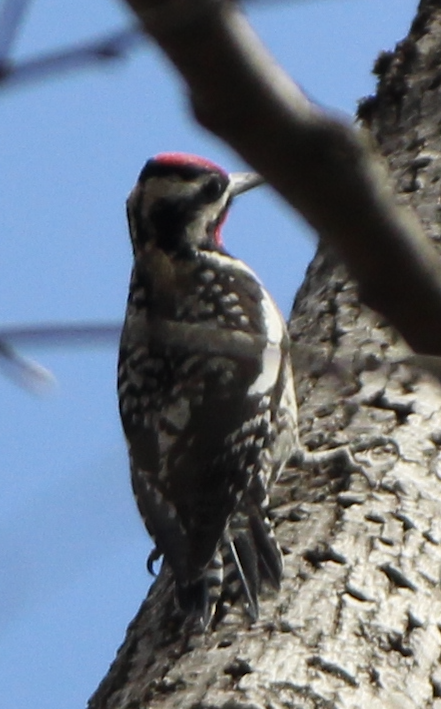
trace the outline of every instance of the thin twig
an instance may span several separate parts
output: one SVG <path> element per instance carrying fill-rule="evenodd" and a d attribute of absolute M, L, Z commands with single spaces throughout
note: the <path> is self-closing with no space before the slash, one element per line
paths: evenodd
<path fill-rule="evenodd" d="M 92 346 L 112 344 L 116 346 L 122 327 L 120 323 L 89 324 L 85 323 L 64 324 L 50 324 L 27 326 L 12 326 L 0 328 L 0 363 L 6 374 L 8 374 L 21 385 L 35 393 L 41 393 L 54 383 L 55 379 L 51 372 L 34 360 L 25 357 L 14 348 L 18 346 L 41 346 L 45 347 L 60 346 Z"/>
<path fill-rule="evenodd" d="M 122 327 L 121 323 L 96 323 L 92 324 L 84 323 L 53 323 L 37 325 L 1 327 L 0 332 L 0 344 L 7 343 L 16 346 L 63 346 L 73 344 L 83 344 L 87 345 L 94 344 L 107 344 L 111 342 L 117 343 Z"/>
<path fill-rule="evenodd" d="M 141 41 L 145 42 L 145 38 L 140 31 L 137 25 L 111 34 L 106 37 L 88 42 L 74 47 L 55 52 L 15 64 L 6 61 L 0 64 L 0 87 L 9 86 L 31 81 L 70 70 L 76 70 L 82 67 L 87 68 L 94 62 L 101 62 L 124 57 L 136 43 Z"/>
<path fill-rule="evenodd" d="M 20 26 L 23 22 L 24 16 L 30 4 L 29 0 L 3 0 L 3 4 L 0 10 L 0 68 L 6 64 L 12 50 L 13 44 L 16 39 Z"/>
<path fill-rule="evenodd" d="M 42 393 L 55 383 L 55 379 L 51 372 L 35 361 L 24 357 L 17 352 L 7 343 L 0 340 L 0 363 L 4 368 L 7 374 L 15 380 L 22 386 L 34 393 Z"/>

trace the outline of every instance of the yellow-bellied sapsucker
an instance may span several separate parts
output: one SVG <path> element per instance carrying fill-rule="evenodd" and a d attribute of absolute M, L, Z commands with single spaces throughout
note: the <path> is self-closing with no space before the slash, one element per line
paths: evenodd
<path fill-rule="evenodd" d="M 242 596 L 251 617 L 257 618 L 259 589 L 265 580 L 278 589 L 282 572 L 282 557 L 267 516 L 268 490 L 279 475 L 297 441 L 296 410 L 287 333 L 281 313 L 252 270 L 224 250 L 219 232 L 233 197 L 263 182 L 259 176 L 248 173 L 228 174 L 207 159 L 176 153 L 161 154 L 147 162 L 126 204 L 134 257 L 125 323 L 121 339 L 118 373 L 120 412 L 130 454 L 132 483 L 140 513 L 157 547 L 151 558 L 163 555 L 174 576 L 178 606 L 208 623 L 220 599 L 231 602 Z"/>

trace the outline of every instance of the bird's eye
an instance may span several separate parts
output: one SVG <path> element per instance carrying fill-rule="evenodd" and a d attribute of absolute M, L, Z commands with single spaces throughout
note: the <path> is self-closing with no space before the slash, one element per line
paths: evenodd
<path fill-rule="evenodd" d="M 225 186 L 222 180 L 218 176 L 212 176 L 209 181 L 206 182 L 202 189 L 202 193 L 204 200 L 208 203 L 213 202 L 219 198 L 224 192 Z"/>

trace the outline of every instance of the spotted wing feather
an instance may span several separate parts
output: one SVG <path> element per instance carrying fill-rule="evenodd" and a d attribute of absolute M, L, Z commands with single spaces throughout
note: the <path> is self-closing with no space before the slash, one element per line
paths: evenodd
<path fill-rule="evenodd" d="M 181 605 L 196 606 L 206 619 L 211 614 L 206 610 L 209 584 L 200 581 L 211 572 L 220 544 L 228 543 L 248 605 L 257 615 L 257 597 L 262 577 L 280 582 L 280 555 L 265 525 L 265 508 L 268 489 L 285 463 L 295 439 L 295 408 L 292 382 L 287 381 L 286 362 L 289 357 L 286 332 L 280 314 L 251 271 L 241 263 L 216 253 L 204 257 L 191 274 L 180 267 L 181 289 L 174 283 L 179 297 L 172 303 L 169 296 L 161 301 L 145 273 L 134 274 L 120 353 L 119 376 L 120 410 L 132 460 L 132 482 L 140 511 L 158 549 L 172 568 Z M 183 323 L 196 323 L 207 329 L 207 343 L 212 330 L 217 333 L 220 355 L 200 343 L 196 347 L 180 336 Z M 238 332 L 257 339 L 259 345 L 241 355 L 233 338 Z M 229 525 L 246 492 L 250 503 L 243 509 L 245 524 L 240 531 Z M 165 344 L 155 336 L 155 323 L 167 323 L 170 340 Z"/>

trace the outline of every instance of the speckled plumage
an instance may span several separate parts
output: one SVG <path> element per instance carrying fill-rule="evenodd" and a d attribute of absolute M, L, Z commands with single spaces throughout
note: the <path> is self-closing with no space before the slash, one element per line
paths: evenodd
<path fill-rule="evenodd" d="M 190 156 L 161 156 L 147 163 L 127 203 L 134 257 L 125 324 L 121 338 L 118 383 L 121 416 L 130 454 L 132 482 L 139 509 L 159 554 L 163 554 L 174 575 L 179 606 L 208 622 L 220 597 L 234 600 L 242 595 L 252 618 L 257 616 L 257 596 L 263 579 L 279 585 L 282 571 L 281 555 L 266 515 L 267 493 L 296 443 L 296 414 L 287 334 L 281 315 L 254 273 L 243 262 L 228 255 L 220 242 L 220 227 L 231 200 L 233 180 L 210 162 Z"/>

